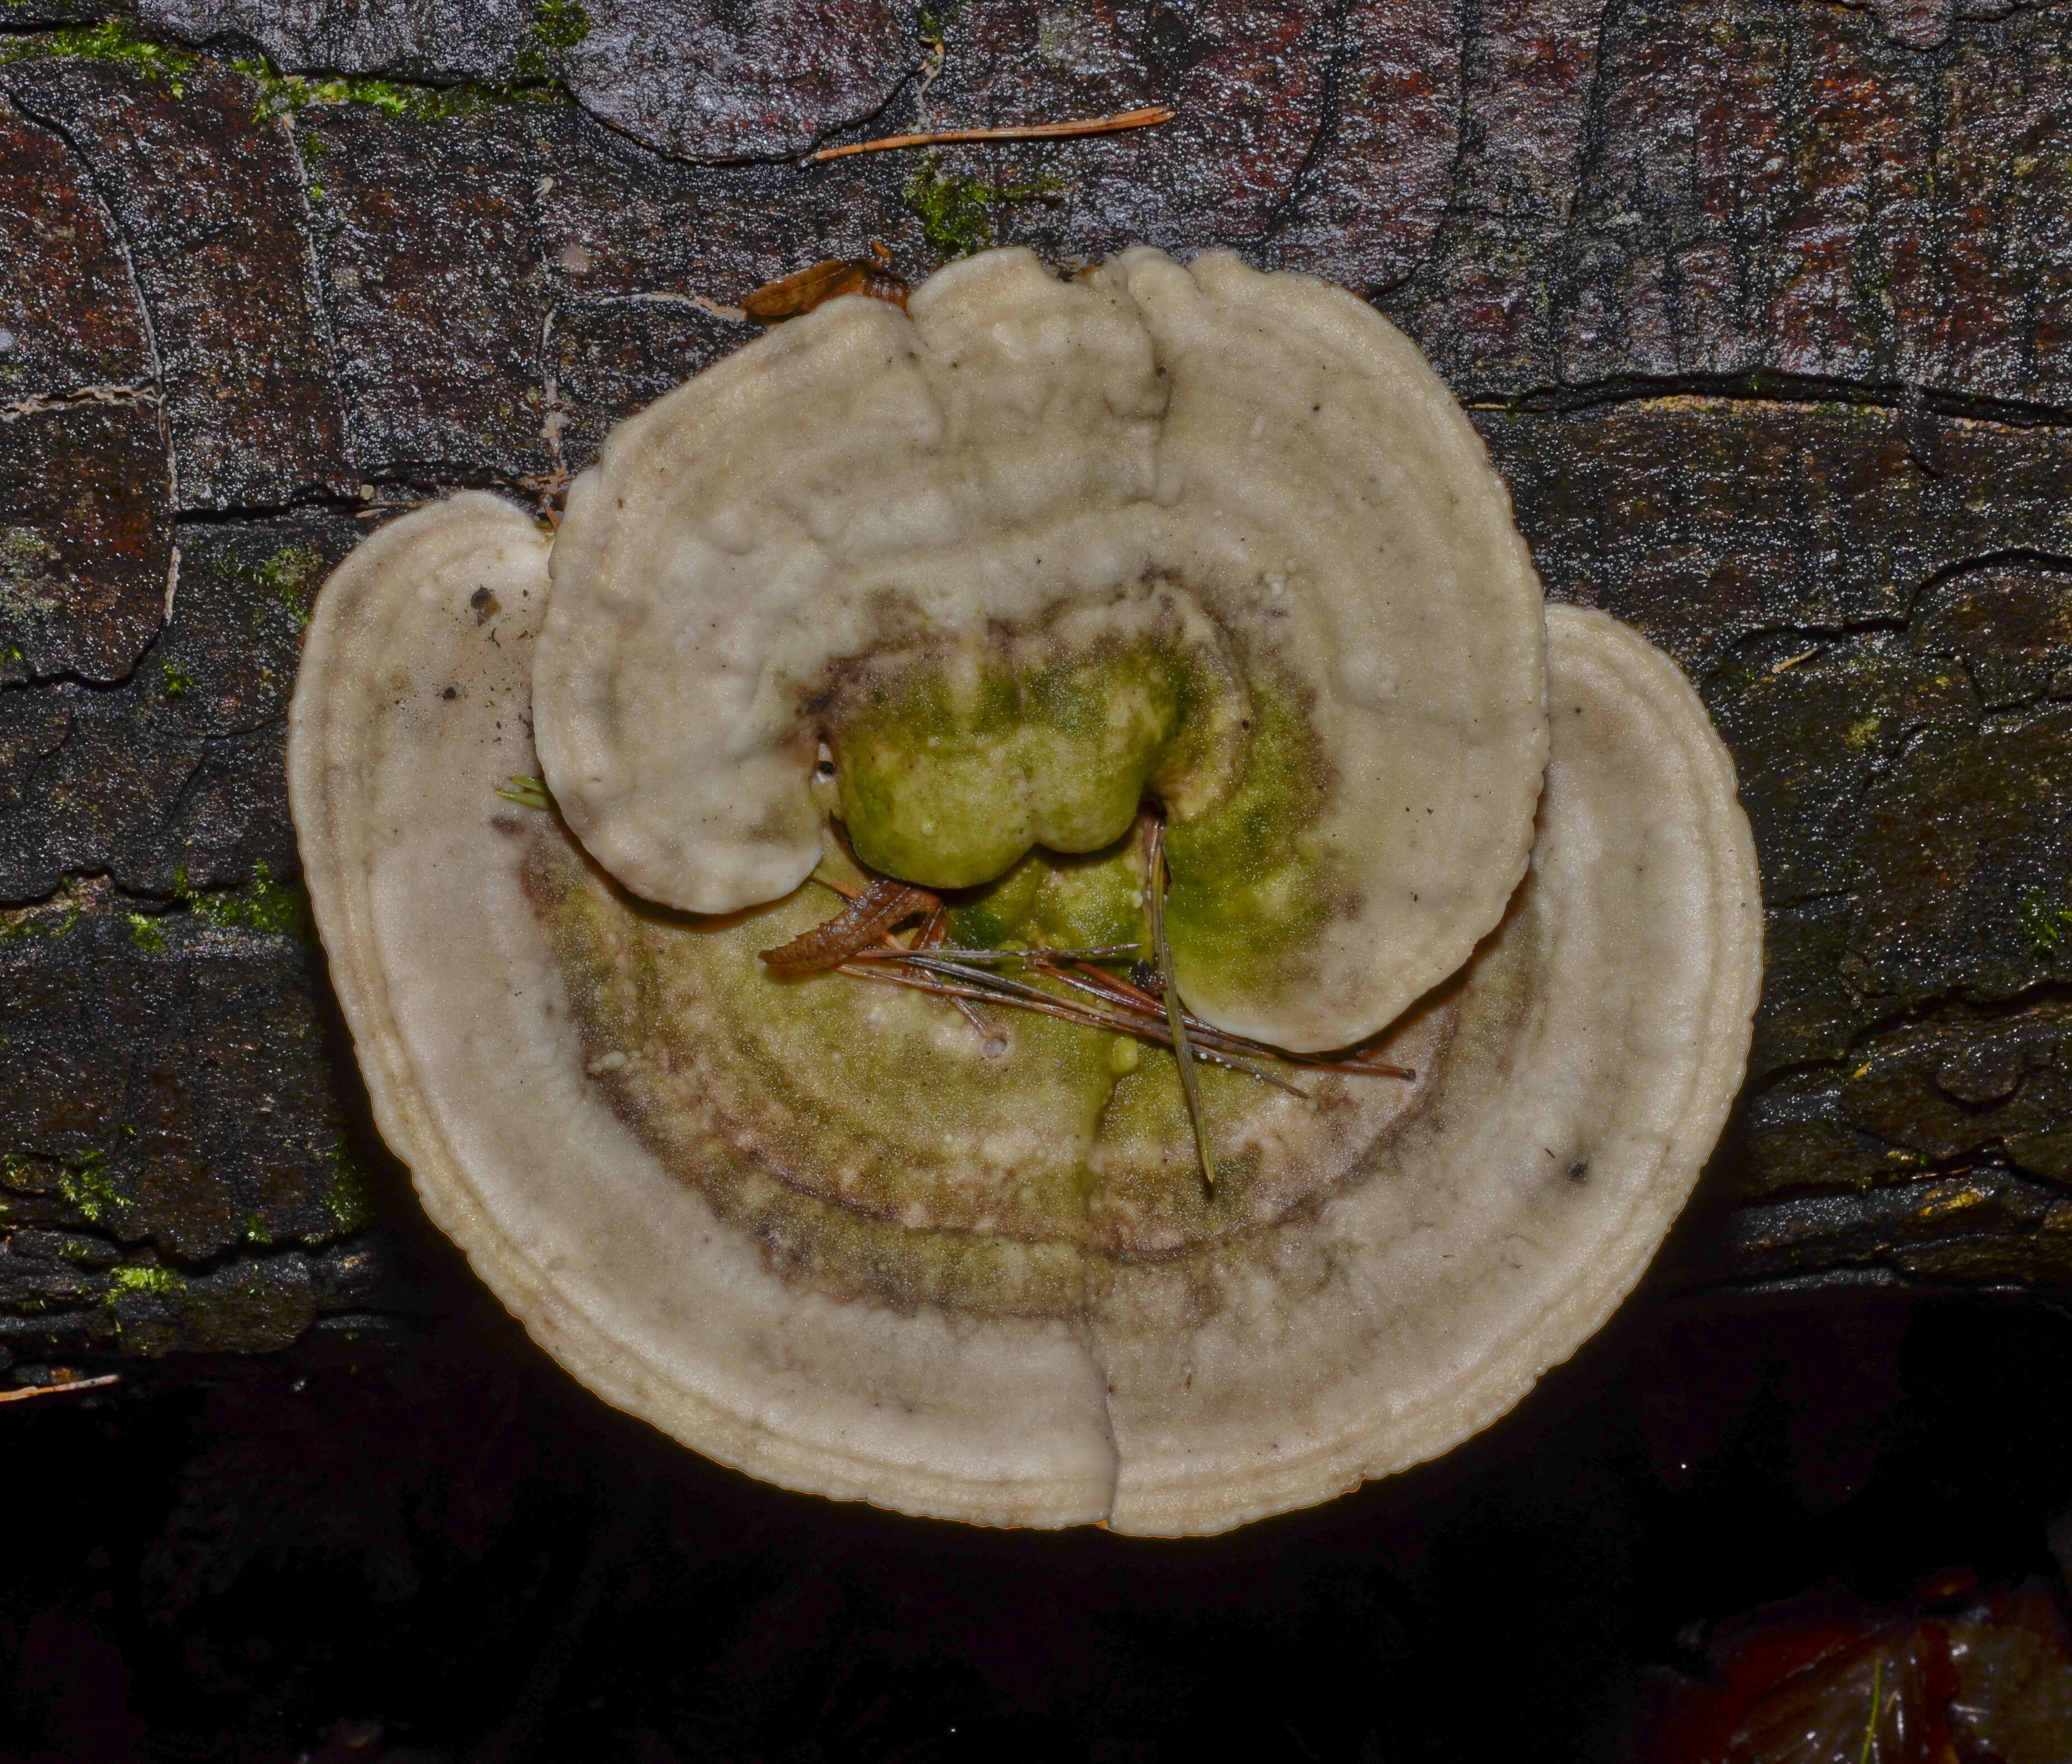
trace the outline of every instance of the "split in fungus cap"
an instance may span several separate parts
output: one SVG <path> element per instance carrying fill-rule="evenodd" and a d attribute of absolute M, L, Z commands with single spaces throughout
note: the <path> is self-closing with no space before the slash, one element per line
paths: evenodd
<path fill-rule="evenodd" d="M 1754 858 L 1726 755 L 1675 665 L 1602 615 L 1543 606 L 1503 491 L 1462 415 L 1406 339 L 1355 298 L 1306 278 L 1137 249 L 1072 284 L 1013 251 L 953 265 L 895 309 L 843 299 L 769 334 L 621 426 L 576 487 L 553 549 L 516 508 L 471 492 L 393 522 L 353 553 L 319 596 L 291 718 L 290 792 L 314 906 L 380 1125 L 436 1219 L 534 1336 L 590 1388 L 705 1454 L 784 1486 L 974 1522 L 1201 1533 L 1308 1503 L 1445 1450 L 1506 1411 L 1630 1291 L 1689 1191 L 1741 1076 L 1762 961 Z M 1364 1042 L 1414 1079 L 1286 1066 L 1294 1092 L 1216 1066 L 1198 1072 L 1217 1180 L 1207 1186 L 1173 1055 L 1069 1021 L 984 1006 L 977 1030 L 945 999 L 834 975 L 785 977 L 758 957 L 831 917 L 849 859 L 948 894 L 953 944 L 1078 948 L 1145 938 L 1145 849 L 1131 829 L 1148 797 L 1167 817 L 1174 977 L 1200 1019 L 1303 1053 Z M 558 813 L 497 796 L 510 776 L 545 776 Z"/>

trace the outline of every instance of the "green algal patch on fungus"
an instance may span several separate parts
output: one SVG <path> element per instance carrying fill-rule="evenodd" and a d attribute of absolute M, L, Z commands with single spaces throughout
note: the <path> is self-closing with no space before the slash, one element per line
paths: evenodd
<path fill-rule="evenodd" d="M 1172 886 L 1165 907 L 1169 934 L 1186 965 L 1213 970 L 1235 988 L 1264 981 L 1330 916 L 1324 866 L 1302 846 L 1301 837 L 1322 811 L 1326 791 L 1326 764 L 1305 718 L 1286 692 L 1269 683 L 1252 683 L 1252 723 L 1241 774 L 1229 796 L 1204 815 L 1168 824 L 1167 852 Z"/>
<path fill-rule="evenodd" d="M 902 200 L 921 223 L 927 241 L 939 259 L 948 261 L 969 256 L 989 248 L 994 242 L 993 208 L 1000 205 L 1043 199 L 1063 187 L 1062 179 L 1045 177 L 1015 185 L 992 185 L 945 172 L 937 155 L 931 154 L 923 158 L 905 186 Z"/>
<path fill-rule="evenodd" d="M 35 60 L 72 59 L 115 65 L 154 80 L 162 80 L 175 97 L 184 97 L 183 77 L 197 65 L 199 58 L 191 52 L 142 36 L 130 20 L 117 17 L 92 24 L 64 27 L 44 35 L 22 39 L 0 48 L 0 64 Z"/>
<path fill-rule="evenodd" d="M 1076 948 L 1138 944 L 1149 950 L 1143 900 L 1142 844 L 1133 832 L 1108 850 L 1075 857 L 1034 849 L 998 881 L 952 905 L 948 914 L 949 942 L 959 947 L 978 948 Z"/>
<path fill-rule="evenodd" d="M 840 769 L 842 816 L 859 858 L 870 867 L 928 887 L 972 887 L 1001 877 L 1033 843 L 1066 853 L 1101 849 L 1125 833 L 1155 781 L 1180 777 L 1202 763 L 1219 708 L 1234 718 L 1232 696 L 1188 650 L 1153 644 L 1113 646 L 1026 668 L 990 657 L 914 667 L 870 682 L 841 712 L 830 733 Z"/>

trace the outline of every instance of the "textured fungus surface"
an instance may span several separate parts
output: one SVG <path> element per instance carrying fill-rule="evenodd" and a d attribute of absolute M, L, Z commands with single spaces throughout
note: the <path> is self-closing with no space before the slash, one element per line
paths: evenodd
<path fill-rule="evenodd" d="M 1222 1 L 1070 8 L 971 1 L 948 18 L 929 115 L 947 125 L 1085 113 L 1147 98 L 1180 101 L 1181 123 L 1109 141 L 944 150 L 931 177 L 1039 193 L 974 208 L 982 232 L 1059 261 L 1165 241 L 1308 270 L 1374 296 L 1473 409 L 1552 595 L 1610 610 L 1667 648 L 1698 683 L 1735 753 L 1765 871 L 1771 960 L 1747 1092 L 1659 1270 L 1665 1285 L 2072 1281 L 2072 1199 L 2040 1147 L 2068 1125 L 2060 1019 L 2072 980 L 2072 747 L 2059 738 L 2072 643 L 2056 615 L 2071 577 L 2072 215 L 2059 141 L 2072 117 L 2072 14 L 2060 6 L 1848 7 L 1504 0 L 1454 14 L 1383 2 L 1287 10 L 1281 35 Z M 229 11 L 180 9 L 199 57 L 181 92 L 138 59 L 85 63 L 42 24 L 99 10 L 40 0 L 1 19 L 0 130 L 30 189 L 0 195 L 0 1225 L 44 1232 L 7 1262 L 6 1347 L 22 1372 L 147 1338 L 109 1320 L 156 1306 L 158 1345 L 220 1346 L 204 1311 L 137 1288 L 109 1307 L 108 1268 L 156 1256 L 196 1278 L 264 1277 L 322 1219 L 360 1093 L 305 945 L 236 919 L 260 862 L 294 890 L 273 687 L 294 663 L 300 607 L 376 508 L 454 487 L 582 468 L 612 425 L 739 344 L 727 307 L 775 276 L 883 244 L 910 282 L 935 266 L 902 158 L 698 167 L 665 160 L 571 101 L 485 105 L 438 124 L 341 97 L 265 115 Z M 73 1169 L 134 1196 L 158 1108 L 191 1109 L 208 1083 L 212 1125 L 186 1155 L 183 1206 L 240 1223 L 268 1183 L 275 1223 L 185 1264 L 166 1234 L 120 1240 Z M 309 61 L 372 78 L 505 78 L 535 14 L 487 6 L 360 8 L 368 19 L 439 21 L 420 63 L 310 37 Z M 413 1255 L 387 1282 L 309 1289 L 371 1342 L 416 1340 L 418 1318 L 465 1302 L 446 1265 Z M 210 1063 L 244 975 L 319 1026 L 252 1063 Z M 402 1202 L 353 1253 L 393 1268 L 415 1228 Z M 2022 1050 L 2001 1097 L 1956 1070 L 2006 1045 Z M 860 133 L 912 125 L 911 82 Z M 1955 1152 L 1942 1072 L 1973 1095 Z M 1921 804 L 1934 802 L 1947 842 L 1924 849 Z M 122 134 L 125 118 L 152 120 L 148 153 Z"/>
<path fill-rule="evenodd" d="M 810 881 L 750 910 L 705 917 L 648 908 L 587 861 L 559 815 L 498 798 L 497 779 L 535 773 L 535 659 L 555 616 L 542 536 L 509 504 L 471 494 L 413 513 L 356 549 L 319 597 L 292 713 L 290 781 L 314 906 L 382 1133 L 407 1161 L 429 1211 L 538 1340 L 594 1389 L 712 1456 L 789 1486 L 1000 1525 L 1104 1521 L 1123 1532 L 1209 1532 L 1318 1499 L 1442 1452 L 1503 1412 L 1599 1325 L 1634 1284 L 1688 1194 L 1739 1082 L 1762 966 L 1754 857 L 1727 759 L 1688 683 L 1663 656 L 1604 615 L 1557 608 L 1548 639 L 1552 755 L 1527 879 L 1474 958 L 1383 1044 L 1418 1074 L 1408 1083 L 1309 1068 L 1297 1096 L 1232 1073 L 1204 1073 L 1202 1105 L 1223 1174 L 1205 1190 L 1172 1058 L 1156 1050 L 1119 1069 L 1104 1035 L 1038 1018 L 976 1032 L 940 1000 L 771 970 L 756 956 L 826 918 L 825 888 Z M 1126 850 L 1036 882 L 1068 939 L 1130 903 L 1141 870 Z"/>
<path fill-rule="evenodd" d="M 1209 255 L 1187 269 L 1142 248 L 1067 283 L 1018 249 L 988 253 L 931 278 L 900 311 L 876 300 L 842 299 L 758 342 L 626 424 L 570 491 L 540 645 L 534 705 L 544 774 L 572 828 L 615 878 L 652 900 L 692 911 L 733 912 L 788 894 L 821 858 L 815 756 L 824 744 L 849 837 L 867 865 L 933 889 L 993 883 L 1033 845 L 1088 853 L 1122 837 L 1149 797 L 1167 814 L 1174 972 L 1192 1007 L 1217 1024 L 1305 1051 L 1349 1046 L 1376 1032 L 1455 968 L 1496 920 L 1524 867 L 1546 744 L 1540 588 L 1474 432 L 1400 335 L 1342 290 Z"/>

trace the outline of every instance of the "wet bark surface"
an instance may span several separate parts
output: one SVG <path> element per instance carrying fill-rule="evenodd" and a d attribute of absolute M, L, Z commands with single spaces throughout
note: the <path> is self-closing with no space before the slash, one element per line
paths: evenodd
<path fill-rule="evenodd" d="M 331 565 L 388 514 L 459 484 L 549 499 L 618 420 L 747 339 L 730 309 L 760 284 L 828 257 L 871 258 L 915 282 L 956 251 L 1018 241 L 1068 267 L 1140 240 L 1313 272 L 1359 290 L 1419 341 L 1475 417 L 1552 594 L 1630 619 L 1691 672 L 1734 752 L 1764 870 L 1770 966 L 1748 1081 L 1726 1137 L 1640 1302 L 1675 1308 L 1794 1291 L 2072 1285 L 2072 10 L 1994 0 L 1466 0 L 1447 6 L 1388 0 L 964 0 L 921 12 L 873 0 L 702 6 L 142 0 L 142 26 L 96 4 L 15 0 L 0 18 L 0 1383 L 297 1345 L 284 1363 L 409 1363 L 483 1304 L 376 1141 L 301 903 L 282 774 L 284 711 L 309 600 Z M 1178 109 L 1170 125 L 1111 138 L 795 163 L 804 148 L 909 128 L 1093 116 L 1157 101 Z"/>

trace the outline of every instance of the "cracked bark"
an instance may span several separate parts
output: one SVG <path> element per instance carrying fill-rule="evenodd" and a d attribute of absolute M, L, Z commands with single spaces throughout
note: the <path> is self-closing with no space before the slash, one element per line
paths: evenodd
<path fill-rule="evenodd" d="M 988 209 L 994 235 L 1068 264 L 1141 240 L 1314 271 L 1379 298 L 1471 405 L 1552 593 L 1630 619 L 1692 672 L 1736 753 L 1766 871 L 1770 966 L 1748 1090 L 1656 1280 L 1669 1285 L 2072 1280 L 2072 218 L 2059 138 L 2072 112 L 2072 15 L 2061 8 L 1727 6 L 1720 1 L 1097 0 L 1070 9 L 972 0 L 955 14 L 929 109 L 942 123 L 995 123 L 1175 102 L 1178 122 L 1124 138 L 944 151 L 940 171 L 996 185 L 1055 179 L 1045 199 Z M 664 156 L 597 87 L 434 119 L 341 101 L 256 121 L 257 88 L 212 48 L 181 81 L 121 66 L 25 59 L 0 70 L 0 1348 L 20 1375 L 79 1359 L 380 1335 L 475 1300 L 372 1139 L 316 952 L 261 910 L 297 873 L 280 778 L 281 720 L 309 594 L 382 510 L 462 483 L 515 493 L 590 460 L 611 423 L 736 346 L 746 332 L 712 310 L 805 264 L 885 249 L 910 280 L 934 267 L 927 232 L 902 199 L 915 157 L 708 165 Z M 832 72 L 818 86 L 746 59 L 729 76 L 779 82 L 763 151 L 913 120 L 915 44 L 812 24 L 800 38 Z M 339 65 L 393 78 L 508 77 L 518 14 L 459 4 L 436 45 L 358 25 Z M 149 7 L 196 36 L 236 8 Z M 649 119 L 662 146 L 696 158 L 682 117 Z"/>

